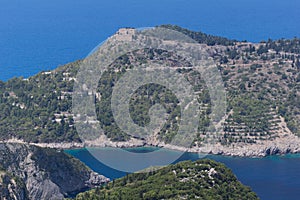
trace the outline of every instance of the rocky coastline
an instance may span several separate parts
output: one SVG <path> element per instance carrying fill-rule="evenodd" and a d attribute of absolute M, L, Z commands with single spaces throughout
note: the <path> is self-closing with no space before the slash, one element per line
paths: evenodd
<path fill-rule="evenodd" d="M 63 199 L 75 193 L 100 186 L 110 181 L 109 179 L 91 170 L 78 160 L 71 157 L 64 153 L 53 149 L 43 148 L 31 145 L 18 143 L 11 143 L 0 143 L 0 164 L 0 183 L 6 183 L 4 185 L 0 184 L 0 199 L 20 199 L 25 200 L 30 199 L 34 200 L 47 199 L 52 200 Z M 19 197 L 17 198 L 10 198 L 12 194 Z"/>
<path fill-rule="evenodd" d="M 76 142 L 54 143 L 28 143 L 18 139 L 13 138 L 5 141 L 0 141 L 0 143 L 18 143 L 32 145 L 40 147 L 48 148 L 61 149 L 76 149 L 93 147 L 96 148 L 103 148 L 107 147 L 118 148 L 122 148 L 151 147 L 162 147 L 171 150 L 204 154 L 219 155 L 229 156 L 244 157 L 264 157 L 272 155 L 276 155 L 295 154 L 300 153 L 300 139 L 296 136 L 291 134 L 287 134 L 281 138 L 276 138 L 272 140 L 268 141 L 260 141 L 256 143 L 252 144 L 246 143 L 235 143 L 231 145 L 226 146 L 219 143 L 208 145 L 204 147 L 196 147 L 188 148 L 167 144 L 163 142 L 156 141 L 149 141 L 141 140 L 133 138 L 128 141 L 124 141 L 116 142 L 110 140 L 106 138 L 100 138 L 97 140 L 90 141 L 86 141 L 83 143 Z"/>

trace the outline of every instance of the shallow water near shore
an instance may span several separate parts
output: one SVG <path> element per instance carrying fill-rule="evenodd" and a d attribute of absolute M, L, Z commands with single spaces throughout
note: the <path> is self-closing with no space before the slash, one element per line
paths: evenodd
<path fill-rule="evenodd" d="M 289 154 L 284 156 L 270 156 L 262 158 L 248 158 L 234 157 L 215 155 L 209 155 L 204 158 L 209 158 L 223 163 L 231 169 L 242 183 L 251 187 L 258 195 L 263 200 L 273 199 L 272 200 L 298 199 L 300 195 L 300 154 Z M 126 172 L 117 171 L 103 164 L 93 157 L 88 150 L 83 148 L 84 149 L 79 149 L 65 150 L 65 152 L 79 159 L 95 171 L 112 179 L 118 178 L 126 175 Z M 199 155 L 196 153 L 184 153 L 179 159 L 174 162 L 175 163 L 185 160 L 191 160 L 193 161 L 199 159 Z M 139 153 L 144 153 L 156 150 L 154 147 L 140 147 L 138 148 L 127 148 L 128 151 Z M 103 152 L 107 151 L 107 148 L 92 148 L 93 151 Z M 180 153 L 180 152 L 172 150 L 166 150 L 169 154 Z M 139 165 L 139 162 L 134 164 Z"/>

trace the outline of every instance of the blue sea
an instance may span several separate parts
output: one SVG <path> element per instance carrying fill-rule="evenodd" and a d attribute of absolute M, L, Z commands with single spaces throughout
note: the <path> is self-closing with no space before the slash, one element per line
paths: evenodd
<path fill-rule="evenodd" d="M 164 24 L 176 24 L 193 30 L 240 40 L 246 40 L 256 42 L 270 38 L 274 39 L 300 37 L 300 0 L 150 0 L 56 0 L 47 1 L 35 0 L 0 0 L 0 80 L 6 80 L 15 76 L 21 76 L 28 77 L 42 70 L 53 69 L 60 65 L 85 57 L 98 44 L 117 31 L 120 27 L 146 27 Z"/>
<path fill-rule="evenodd" d="M 53 69 L 60 65 L 84 58 L 93 48 L 122 27 L 148 27 L 163 24 L 175 24 L 193 30 L 240 40 L 258 42 L 270 38 L 274 39 L 300 37 L 300 0 L 150 0 L 53 0 L 49 1 L 33 0 L 0 0 L 0 80 L 5 81 L 16 76 L 28 77 L 42 71 Z M 239 158 L 212 156 L 212 158 L 229 166 L 243 183 L 252 187 L 254 191 L 258 193 L 261 199 L 299 199 L 300 191 L 300 158 L 297 156 L 271 157 L 259 159 Z M 121 177 L 125 173 L 114 171 L 98 162 L 85 150 L 73 150 L 68 152 L 77 157 L 95 170 L 111 178 Z M 181 159 L 197 159 L 198 154 L 185 154 Z"/>
<path fill-rule="evenodd" d="M 206 157 L 223 163 L 231 169 L 242 183 L 251 187 L 253 191 L 257 193 L 261 200 L 297 200 L 300 196 L 300 155 L 296 155 L 277 156 L 273 156 L 262 158 L 245 158 L 210 155 Z M 118 178 L 126 175 L 126 173 L 112 169 L 100 162 L 91 155 L 87 149 L 76 149 L 72 150 L 66 150 L 67 153 L 74 156 L 82 161 L 92 169 L 112 179 Z M 185 160 L 195 160 L 199 159 L 199 155 L 195 153 L 185 153 L 178 159 L 174 163 Z M 138 153 L 144 153 L 154 148 L 136 148 L 129 150 Z M 107 151 L 106 149 L 102 148 L 92 149 L 94 154 L 96 150 L 100 154 Z M 167 150 L 170 155 L 179 152 Z M 138 166 L 143 165 L 142 163 L 133 163 Z M 155 159 L 157 160 L 161 159 L 163 163 L 163 157 Z M 110 158 L 116 162 L 114 157 Z"/>

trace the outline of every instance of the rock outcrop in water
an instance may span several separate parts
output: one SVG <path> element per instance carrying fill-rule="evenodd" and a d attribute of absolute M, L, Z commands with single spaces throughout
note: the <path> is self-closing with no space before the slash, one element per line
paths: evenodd
<path fill-rule="evenodd" d="M 36 146 L 32 146 L 24 144 L 10 143 L 0 143 L 0 164 L 1 168 L 0 173 L 0 199 L 23 199 L 42 200 L 40 199 L 55 200 L 74 195 L 79 192 L 98 186 L 109 181 L 109 179 L 92 171 L 78 160 L 60 151 L 54 149 L 42 148 Z"/>

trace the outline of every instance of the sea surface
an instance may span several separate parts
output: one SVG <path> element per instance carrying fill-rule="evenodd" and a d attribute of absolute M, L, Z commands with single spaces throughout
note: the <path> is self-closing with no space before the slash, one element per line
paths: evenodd
<path fill-rule="evenodd" d="M 270 38 L 274 39 L 300 37 L 300 0 L 184 0 L 87 0 L 53 0 L 49 1 L 33 0 L 1 0 L 0 5 L 0 80 L 5 81 L 16 76 L 28 77 L 42 71 L 53 69 L 60 65 L 84 58 L 96 46 L 122 27 L 148 27 L 163 24 L 175 24 L 193 30 L 240 40 L 256 42 Z M 295 155 L 282 157 L 271 157 L 259 159 L 239 158 L 216 156 L 210 157 L 224 163 L 233 170 L 233 171 L 243 183 L 252 187 L 254 191 L 258 193 L 261 199 L 300 199 L 300 157 Z M 122 177 L 124 173 L 113 170 L 95 160 L 85 149 L 67 151 L 77 157 L 93 169 L 111 178 Z M 198 158 L 197 154 L 187 153 L 180 160 L 194 160 Z"/>
<path fill-rule="evenodd" d="M 98 44 L 117 31 L 120 27 L 149 27 L 164 24 L 174 24 L 197 31 L 202 31 L 206 33 L 241 40 L 246 40 L 256 42 L 270 38 L 274 39 L 300 37 L 300 0 L 294 0 L 187 0 L 78 0 L 53 0 L 49 1 L 33 0 L 0 0 L 0 80 L 6 80 L 15 76 L 27 77 L 44 70 L 53 69 L 60 65 L 83 58 Z"/>
<path fill-rule="evenodd" d="M 203 158 L 209 158 L 223 163 L 231 169 L 242 183 L 251 187 L 258 195 L 263 200 L 297 200 L 300 196 L 300 155 L 296 154 L 292 155 L 280 156 L 271 156 L 263 158 L 245 158 L 210 155 Z M 92 169 L 112 179 L 118 178 L 126 175 L 126 172 L 117 171 L 100 162 L 91 155 L 87 149 L 75 149 L 71 150 L 66 150 L 67 153 L 74 156 L 82 161 Z M 195 153 L 185 153 L 178 159 L 174 163 L 185 160 L 195 160 L 199 159 L 199 155 Z M 146 148 L 138 148 L 128 149 L 132 152 L 141 153 L 146 153 L 149 151 L 153 151 L 153 148 Z M 100 154 L 108 150 L 104 148 L 92 148 L 93 152 L 98 151 Z M 167 150 L 170 154 L 179 153 L 178 151 Z M 142 165 L 142 163 L 133 163 L 136 165 Z M 112 161 L 115 157 L 111 157 Z M 159 157 L 156 159 L 164 159 Z"/>

